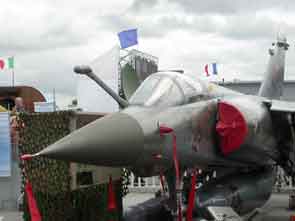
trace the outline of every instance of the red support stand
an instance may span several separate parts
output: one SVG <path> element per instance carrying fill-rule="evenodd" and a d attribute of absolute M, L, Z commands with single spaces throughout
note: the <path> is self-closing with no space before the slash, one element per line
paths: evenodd
<path fill-rule="evenodd" d="M 111 211 L 115 211 L 117 208 L 116 204 L 115 193 L 113 189 L 112 177 L 110 175 L 109 179 L 108 192 L 108 210 Z"/>
<path fill-rule="evenodd" d="M 173 154 L 173 161 L 175 169 L 176 183 L 177 201 L 177 203 L 178 221 L 182 221 L 182 212 L 181 199 L 182 201 L 180 186 L 180 175 L 179 162 L 177 154 L 177 148 L 176 135 L 174 129 L 166 126 L 161 125 L 159 126 L 160 136 L 164 136 L 166 134 L 170 134 L 172 135 L 173 149 L 172 148 Z"/>
<path fill-rule="evenodd" d="M 23 167 L 24 165 L 23 173 L 26 180 L 25 189 L 25 191 L 27 198 L 29 210 L 30 211 L 31 221 L 41 221 L 41 217 L 33 191 L 32 186 L 28 179 L 25 169 L 25 163 L 27 160 L 31 160 L 33 156 L 29 154 L 26 154 L 21 156 L 21 160 L 23 161 Z"/>
<path fill-rule="evenodd" d="M 193 210 L 194 206 L 195 199 L 196 185 L 196 179 L 197 173 L 195 170 L 192 172 L 191 181 L 191 187 L 189 195 L 187 211 L 186 217 L 186 221 L 192 221 Z"/>

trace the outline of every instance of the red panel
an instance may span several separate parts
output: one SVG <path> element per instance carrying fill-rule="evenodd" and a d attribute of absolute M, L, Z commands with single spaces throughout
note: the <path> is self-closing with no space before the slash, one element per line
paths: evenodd
<path fill-rule="evenodd" d="M 226 155 L 238 149 L 244 141 L 247 135 L 248 129 L 247 124 L 243 115 L 236 107 L 228 103 L 224 102 L 219 102 L 218 107 L 219 120 L 218 121 L 216 127 L 217 132 L 220 138 L 220 143 L 222 152 Z"/>

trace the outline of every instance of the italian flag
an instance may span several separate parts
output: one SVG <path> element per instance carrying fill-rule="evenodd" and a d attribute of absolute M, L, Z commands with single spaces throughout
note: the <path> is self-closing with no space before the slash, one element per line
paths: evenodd
<path fill-rule="evenodd" d="M 14 57 L 8 57 L 6 58 L 0 58 L 0 70 L 7 69 L 13 69 L 14 67 Z"/>

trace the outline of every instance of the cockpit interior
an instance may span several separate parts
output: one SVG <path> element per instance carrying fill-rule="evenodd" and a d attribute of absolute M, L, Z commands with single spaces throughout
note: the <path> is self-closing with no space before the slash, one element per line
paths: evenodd
<path fill-rule="evenodd" d="M 152 106 L 163 106 L 163 107 L 180 105 L 184 104 L 189 103 L 194 100 L 204 92 L 204 86 L 199 82 L 189 78 L 182 74 L 171 72 L 159 72 L 154 74 L 153 74 L 146 79 L 133 94 L 129 101 L 133 105 L 142 105 L 147 107 Z"/>

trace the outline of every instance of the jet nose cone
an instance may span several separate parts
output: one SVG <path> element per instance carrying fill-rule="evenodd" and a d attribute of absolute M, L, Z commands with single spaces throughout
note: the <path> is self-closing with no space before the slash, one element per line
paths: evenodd
<path fill-rule="evenodd" d="M 99 119 L 72 133 L 53 144 L 41 151 L 38 155 L 61 160 L 106 166 L 128 166 L 135 162 L 143 150 L 144 144 L 144 137 L 142 129 L 137 121 L 129 115 L 122 113 L 116 113 Z"/>

